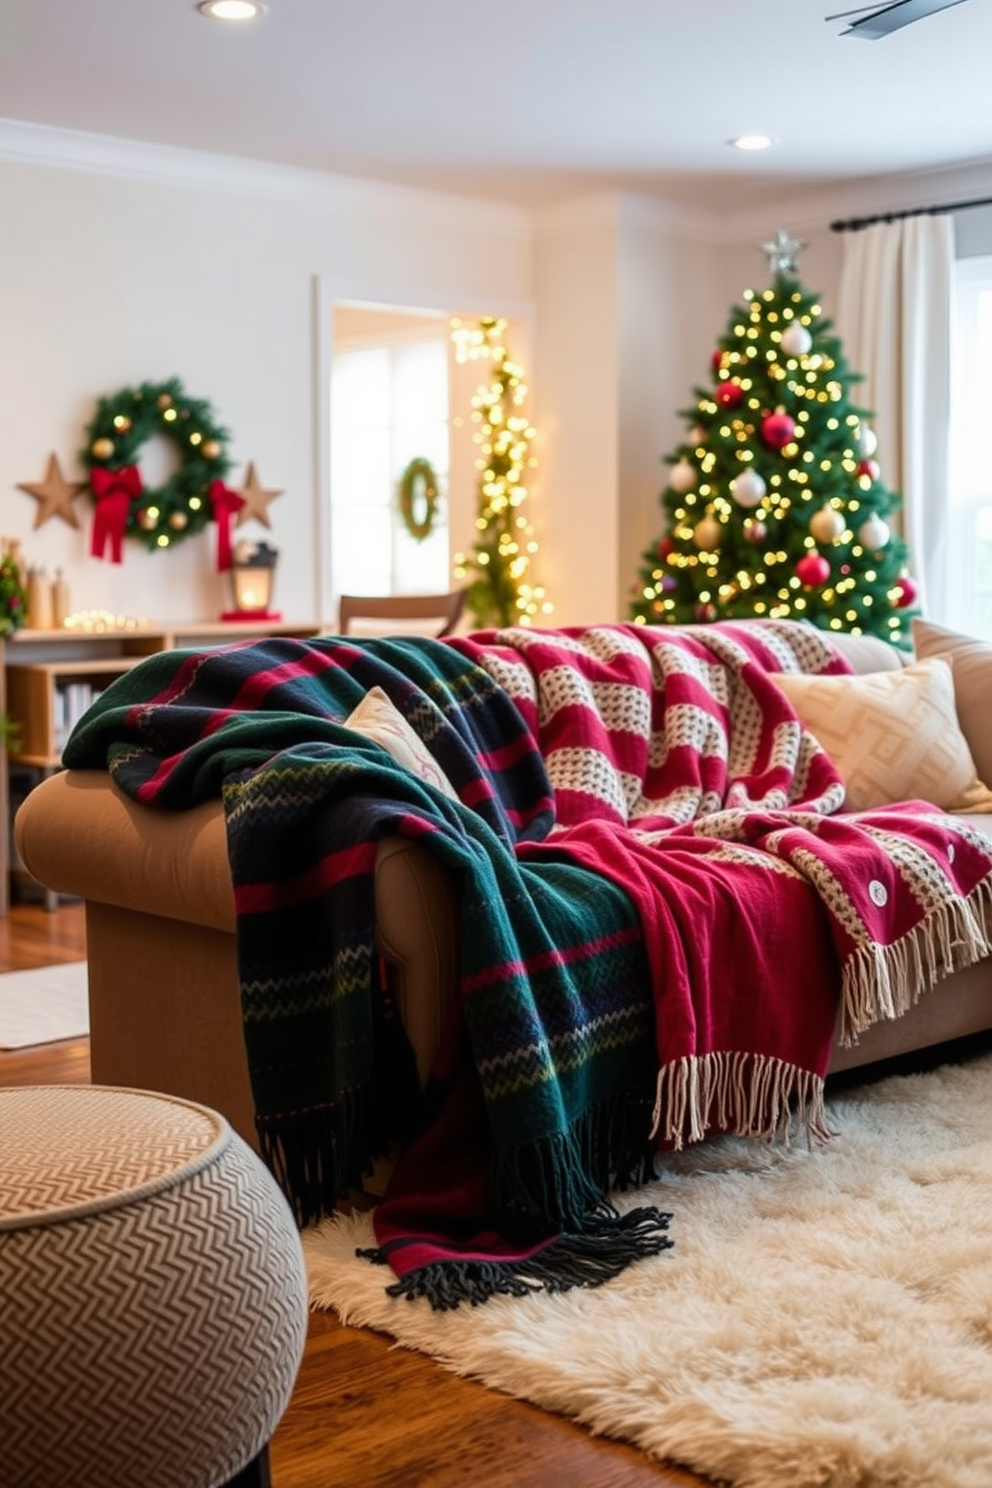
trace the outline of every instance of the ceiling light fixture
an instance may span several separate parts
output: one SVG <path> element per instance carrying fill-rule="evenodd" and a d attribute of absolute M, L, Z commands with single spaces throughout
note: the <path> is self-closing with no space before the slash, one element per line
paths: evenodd
<path fill-rule="evenodd" d="M 768 148 L 774 143 L 773 137 L 763 134 L 754 133 L 752 134 L 745 134 L 732 139 L 727 142 L 735 148 L 746 151 L 756 151 Z"/>
<path fill-rule="evenodd" d="M 258 0 L 200 0 L 196 7 L 203 15 L 218 20 L 235 22 L 252 20 L 265 13 L 267 7 Z"/>

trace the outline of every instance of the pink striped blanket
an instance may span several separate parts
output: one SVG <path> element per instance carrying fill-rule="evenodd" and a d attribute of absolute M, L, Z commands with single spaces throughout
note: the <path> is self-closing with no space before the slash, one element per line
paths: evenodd
<path fill-rule="evenodd" d="M 843 812 L 844 788 L 837 771 L 774 682 L 774 672 L 842 673 L 850 670 L 822 631 L 793 623 L 755 621 L 673 629 L 617 625 L 538 631 L 515 628 L 477 633 L 450 642 L 485 667 L 515 701 L 541 749 L 554 791 L 556 820 L 545 841 L 517 845 L 522 859 L 559 858 L 593 868 L 621 886 L 637 906 L 653 981 L 658 1067 L 654 1136 L 660 1146 L 680 1146 L 716 1129 L 763 1136 L 787 1133 L 796 1108 L 809 1134 L 824 1135 L 823 1084 L 834 1034 L 849 1043 L 876 1021 L 899 1016 L 944 977 L 992 952 L 992 856 L 989 840 L 964 821 L 917 800 L 857 815 Z"/>

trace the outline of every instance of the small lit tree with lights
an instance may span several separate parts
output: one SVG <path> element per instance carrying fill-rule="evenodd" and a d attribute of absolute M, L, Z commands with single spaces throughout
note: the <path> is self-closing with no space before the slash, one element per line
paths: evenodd
<path fill-rule="evenodd" d="M 455 554 L 454 571 L 457 579 L 467 579 L 466 605 L 477 627 L 527 625 L 553 610 L 542 587 L 530 581 L 531 562 L 538 550 L 533 529 L 523 509 L 527 498 L 526 471 L 537 463 L 529 452 L 535 433 L 524 411 L 527 394 L 522 368 L 508 357 L 505 341 L 506 320 L 484 317 L 471 329 L 454 320 L 452 333 L 458 361 L 489 359 L 493 370 L 491 381 L 480 386 L 473 399 L 473 421 L 479 425 L 474 436 L 481 452 L 475 463 L 480 473 L 476 527 L 479 534 L 469 554 Z"/>
<path fill-rule="evenodd" d="M 815 296 L 805 290 L 794 273 L 799 243 L 780 229 L 775 240 L 764 245 L 774 278 L 770 289 L 746 292 L 713 354 L 711 387 L 695 389 L 696 405 L 682 413 L 689 424 L 687 439 L 668 456 L 668 483 L 660 498 L 668 519 L 665 534 L 643 554 L 631 616 L 641 623 L 689 623 L 758 616 L 805 619 L 824 629 L 876 635 L 906 646 L 916 590 L 906 570 L 907 548 L 888 525 L 901 500 L 883 485 L 868 413 L 849 402 L 848 385 L 857 380 Z"/>

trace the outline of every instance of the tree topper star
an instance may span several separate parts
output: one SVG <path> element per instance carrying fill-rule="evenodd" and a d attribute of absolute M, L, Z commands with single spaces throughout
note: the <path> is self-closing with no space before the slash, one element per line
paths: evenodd
<path fill-rule="evenodd" d="M 807 246 L 806 242 L 793 237 L 781 226 L 777 231 L 775 238 L 762 244 L 762 249 L 768 256 L 770 269 L 773 275 L 791 272 L 796 272 L 798 253 Z"/>

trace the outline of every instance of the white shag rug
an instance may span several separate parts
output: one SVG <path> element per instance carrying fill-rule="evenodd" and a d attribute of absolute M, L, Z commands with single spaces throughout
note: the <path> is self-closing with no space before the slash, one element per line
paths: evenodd
<path fill-rule="evenodd" d="M 812 1151 L 721 1138 L 666 1159 L 660 1180 L 617 1201 L 621 1207 L 648 1201 L 672 1212 L 672 1250 L 636 1265 L 600 1289 L 506 1298 L 448 1313 L 385 1296 L 383 1270 L 353 1256 L 355 1246 L 372 1244 L 369 1214 L 336 1218 L 304 1235 L 313 1306 L 334 1308 L 346 1324 L 375 1327 L 452 1369 L 737 1488 L 991 1488 L 992 1482 L 992 1053 L 965 1063 L 841 1091 L 827 1102 L 834 1140 Z"/>
<path fill-rule="evenodd" d="M 0 974 L 0 1050 L 11 1050 L 85 1036 L 89 1030 L 87 962 L 80 961 Z"/>

